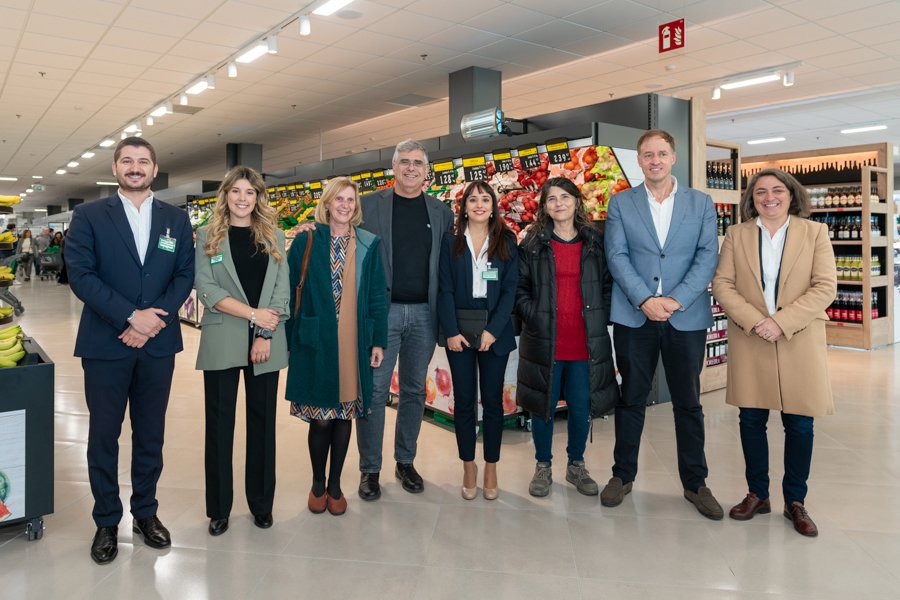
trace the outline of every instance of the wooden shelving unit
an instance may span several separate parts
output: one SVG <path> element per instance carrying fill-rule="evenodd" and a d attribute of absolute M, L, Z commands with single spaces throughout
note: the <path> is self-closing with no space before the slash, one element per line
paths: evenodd
<path fill-rule="evenodd" d="M 893 204 L 893 149 L 891 144 L 881 143 L 803 152 L 778 154 L 746 158 L 743 166 L 751 172 L 765 167 L 794 168 L 798 166 L 809 168 L 825 163 L 838 163 L 849 161 L 870 162 L 873 158 L 876 166 L 862 165 L 860 178 L 854 180 L 807 183 L 801 180 L 808 187 L 815 187 L 856 185 L 861 186 L 862 206 L 845 206 L 813 209 L 812 216 L 860 217 L 863 226 L 861 240 L 833 240 L 835 255 L 851 255 L 862 256 L 862 281 L 838 280 L 838 291 L 862 292 L 862 322 L 850 322 L 832 321 L 827 324 L 827 340 L 829 344 L 869 349 L 893 343 L 894 296 L 892 283 L 893 271 L 893 251 L 887 234 L 894 227 Z M 877 255 L 881 264 L 881 275 L 875 276 L 871 274 L 872 257 Z M 881 236 L 873 236 L 869 223 L 874 216 L 883 232 Z M 879 317 L 872 319 L 874 291 Z M 873 198 L 871 191 L 873 185 L 877 193 L 877 198 Z"/>

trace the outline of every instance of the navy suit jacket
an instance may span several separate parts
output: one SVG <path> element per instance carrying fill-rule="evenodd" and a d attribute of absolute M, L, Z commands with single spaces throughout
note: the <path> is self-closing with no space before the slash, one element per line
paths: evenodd
<path fill-rule="evenodd" d="M 134 350 L 117 338 L 128 326 L 127 319 L 133 310 L 154 307 L 167 311 L 168 316 L 162 318 L 167 324 L 156 337 L 150 339 L 143 348 L 150 356 L 159 357 L 173 355 L 183 349 L 177 312 L 191 291 L 194 278 L 193 233 L 186 211 L 153 198 L 150 239 L 143 266 L 140 261 L 133 235 L 120 199 L 117 195 L 79 205 L 75 208 L 66 239 L 65 258 L 71 289 L 84 304 L 76 340 L 75 357 L 112 360 L 126 357 Z M 170 252 L 158 247 L 160 237 L 168 233 L 175 241 L 175 251 Z"/>
<path fill-rule="evenodd" d="M 460 256 L 454 256 L 453 249 L 455 235 L 451 232 L 444 235 L 441 246 L 439 271 L 438 316 L 441 328 L 438 344 L 446 346 L 446 338 L 460 334 L 454 310 L 472 308 L 472 285 L 473 275 L 471 254 L 467 244 L 464 253 Z M 515 296 L 518 279 L 518 252 L 514 237 L 509 234 L 509 259 L 504 261 L 496 257 L 489 259 L 492 268 L 498 269 L 498 281 L 487 281 L 487 292 L 488 322 L 486 328 L 496 339 L 491 348 L 498 355 L 509 353 L 517 347 L 511 318 L 515 302 Z"/>
<path fill-rule="evenodd" d="M 646 187 L 642 185 L 619 193 L 611 198 L 605 229 L 605 248 L 609 270 L 614 279 L 610 321 L 634 328 L 642 326 L 648 320 L 639 306 L 647 297 L 656 295 L 660 277 L 662 281 L 662 295 L 674 298 L 685 308 L 670 316 L 669 322 L 674 328 L 683 331 L 702 330 L 712 325 L 708 288 L 718 261 L 718 245 L 715 208 L 710 196 L 688 187 L 679 186 L 675 194 L 672 220 L 664 246 L 660 245 L 649 206 Z"/>

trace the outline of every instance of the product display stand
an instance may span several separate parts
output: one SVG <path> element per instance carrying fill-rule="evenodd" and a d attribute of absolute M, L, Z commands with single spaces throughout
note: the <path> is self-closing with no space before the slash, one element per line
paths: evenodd
<path fill-rule="evenodd" d="M 829 309 L 830 320 L 826 329 L 828 344 L 868 349 L 893 343 L 893 314 L 894 308 L 892 282 L 894 264 L 890 233 L 894 225 L 893 180 L 893 147 L 889 144 L 881 143 L 813 151 L 747 158 L 744 164 L 744 176 L 750 176 L 761 168 L 776 166 L 793 174 L 809 191 L 815 205 L 810 218 L 827 224 L 830 230 L 839 272 L 837 300 Z"/>

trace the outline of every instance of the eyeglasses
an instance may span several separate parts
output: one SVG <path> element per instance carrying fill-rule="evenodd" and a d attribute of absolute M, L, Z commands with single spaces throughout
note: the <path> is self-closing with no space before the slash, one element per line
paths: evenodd
<path fill-rule="evenodd" d="M 403 168 L 408 168 L 413 165 L 416 169 L 422 169 L 426 163 L 421 160 L 399 159 L 398 164 Z"/>

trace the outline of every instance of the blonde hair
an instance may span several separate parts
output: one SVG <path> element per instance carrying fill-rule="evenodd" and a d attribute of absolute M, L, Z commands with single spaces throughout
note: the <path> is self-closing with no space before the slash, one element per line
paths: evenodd
<path fill-rule="evenodd" d="M 265 184 L 261 174 L 254 169 L 238 165 L 229 170 L 218 189 L 216 202 L 207 228 L 208 236 L 204 248 L 206 255 L 211 257 L 219 253 L 219 248 L 229 229 L 230 214 L 227 197 L 228 191 L 241 179 L 248 181 L 257 194 L 256 203 L 251 214 L 251 236 L 254 242 L 263 247 L 263 252 L 271 256 L 279 263 L 284 259 L 284 249 L 280 248 L 277 241 L 275 211 L 269 204 Z"/>
<path fill-rule="evenodd" d="M 348 177 L 337 177 L 329 181 L 324 190 L 323 194 L 315 208 L 314 217 L 316 222 L 328 225 L 330 216 L 329 211 L 330 205 L 339 192 L 348 187 L 354 190 L 355 201 L 354 212 L 350 222 L 350 226 L 359 226 L 362 222 L 362 212 L 358 192 L 358 184 Z"/>

